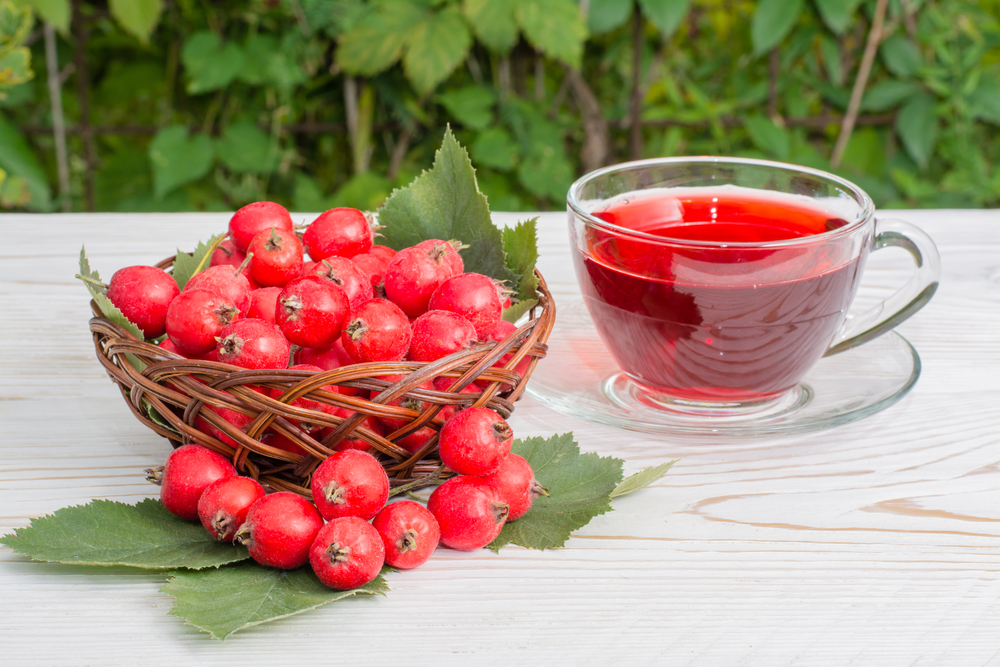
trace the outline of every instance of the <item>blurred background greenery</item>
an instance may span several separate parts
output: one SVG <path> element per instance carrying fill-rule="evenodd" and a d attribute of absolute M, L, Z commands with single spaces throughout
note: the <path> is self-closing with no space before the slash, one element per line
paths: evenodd
<path fill-rule="evenodd" d="M 753 156 L 803 164 L 840 173 L 865 188 L 881 207 L 997 207 L 1000 195 L 1000 0 L 254 0 L 243 2 L 200 0 L 0 0 L 0 210 L 157 211 L 230 210 L 254 200 L 271 199 L 298 211 L 317 211 L 343 204 L 371 210 L 430 164 L 447 123 L 470 152 L 492 210 L 560 209 L 573 178 L 597 166 L 643 157 L 696 154 Z"/>

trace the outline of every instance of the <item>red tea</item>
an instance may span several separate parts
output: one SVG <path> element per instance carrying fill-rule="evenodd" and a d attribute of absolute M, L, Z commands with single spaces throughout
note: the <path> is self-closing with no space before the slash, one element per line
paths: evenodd
<path fill-rule="evenodd" d="M 617 198 L 593 215 L 618 226 L 657 237 L 648 241 L 589 226 L 574 259 L 587 306 L 595 325 L 621 368 L 646 386 L 678 398 L 706 402 L 761 400 L 776 396 L 796 385 L 824 352 L 843 321 L 867 253 L 850 252 L 842 242 L 791 243 L 759 247 L 739 245 L 811 237 L 848 224 L 827 207 L 805 197 L 725 186 L 647 191 Z"/>

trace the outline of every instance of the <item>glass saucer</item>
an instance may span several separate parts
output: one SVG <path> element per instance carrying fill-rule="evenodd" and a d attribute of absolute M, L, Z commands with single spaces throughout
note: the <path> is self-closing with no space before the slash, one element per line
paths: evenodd
<path fill-rule="evenodd" d="M 658 402 L 621 372 L 598 335 L 581 300 L 560 307 L 555 326 L 548 340 L 548 355 L 535 368 L 526 390 L 527 395 L 555 410 L 590 421 L 636 431 L 659 434 L 700 434 L 746 436 L 799 433 L 824 429 L 858 420 L 887 408 L 902 398 L 913 386 L 920 374 L 920 359 L 912 345 L 897 333 L 891 332 L 856 348 L 821 360 L 813 367 L 801 384 L 778 401 L 759 411 L 707 414 L 702 411 L 670 408 Z"/>

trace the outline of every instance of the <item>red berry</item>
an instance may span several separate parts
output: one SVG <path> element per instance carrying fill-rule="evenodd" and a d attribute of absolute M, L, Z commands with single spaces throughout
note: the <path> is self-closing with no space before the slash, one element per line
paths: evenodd
<path fill-rule="evenodd" d="M 220 479 L 233 476 L 237 474 L 233 465 L 227 458 L 203 446 L 191 444 L 182 446 L 174 450 L 167 458 L 162 470 L 153 469 L 150 473 L 149 480 L 161 483 L 160 495 L 161 501 L 167 510 L 183 519 L 198 520 L 198 502 L 203 492 L 214 482 Z"/>
<path fill-rule="evenodd" d="M 470 347 L 477 339 L 474 326 L 464 318 L 451 312 L 440 310 L 431 310 L 417 318 L 412 324 L 412 337 L 410 345 L 409 358 L 415 361 L 429 362 Z"/>
<path fill-rule="evenodd" d="M 397 253 L 397 251 L 387 246 L 381 245 L 373 245 L 368 253 L 382 257 L 388 262 L 392 260 Z"/>
<path fill-rule="evenodd" d="M 438 522 L 441 533 L 440 542 L 452 548 L 462 550 L 474 550 L 485 546 L 495 539 L 500 532 L 508 514 L 509 509 L 493 486 L 480 477 L 460 476 L 448 480 L 435 489 L 428 501 L 428 509 Z"/>
<path fill-rule="evenodd" d="M 496 488 L 500 496 L 509 506 L 508 522 L 514 521 L 521 518 L 530 508 L 535 497 L 548 494 L 534 477 L 533 471 L 527 460 L 516 454 L 510 453 L 497 470 L 484 478 Z"/>
<path fill-rule="evenodd" d="M 180 356 L 184 356 L 172 341 L 168 338 L 164 338 L 158 345 L 162 349 L 171 352 Z"/>
<path fill-rule="evenodd" d="M 303 347 L 298 350 L 296 357 L 297 363 L 306 363 L 315 365 L 324 370 L 330 370 L 354 364 L 342 345 L 343 335 L 330 345 L 322 347 Z M 346 396 L 356 396 L 360 395 L 367 399 L 368 395 L 367 390 L 358 389 L 353 387 L 341 386 L 340 393 Z"/>
<path fill-rule="evenodd" d="M 341 335 L 345 319 L 350 311 L 349 300 L 344 290 L 332 282 L 312 276 L 292 280 L 280 293 L 276 312 L 276 322 L 284 334 L 292 343 L 305 347 L 320 347 L 333 344 Z"/>
<path fill-rule="evenodd" d="M 241 251 L 246 252 L 253 238 L 262 231 L 274 228 L 293 231 L 293 223 L 290 215 L 286 209 L 280 205 L 272 202 L 263 201 L 249 204 L 235 212 L 229 223 L 229 236 L 235 247 Z"/>
<path fill-rule="evenodd" d="M 243 251 L 236 247 L 231 239 L 224 239 L 211 254 L 209 264 L 211 266 L 224 266 L 241 267 L 247 256 Z"/>
<path fill-rule="evenodd" d="M 396 444 L 412 454 L 415 454 L 421 450 L 433 436 L 437 435 L 437 431 L 431 427 L 425 426 L 413 432 L 396 440 Z"/>
<path fill-rule="evenodd" d="M 208 435 L 216 438 L 233 447 L 238 447 L 239 443 L 229 435 L 213 424 L 203 415 L 205 410 L 217 415 L 236 430 L 245 432 L 249 425 L 253 423 L 254 418 L 237 411 L 226 408 L 203 404 L 200 412 L 195 421 L 195 427 Z M 264 393 L 261 389 L 255 386 L 247 385 L 248 388 L 259 393 Z"/>
<path fill-rule="evenodd" d="M 235 536 L 234 541 L 247 547 L 251 557 L 261 565 L 283 569 L 295 569 L 309 561 L 309 550 L 324 521 L 315 506 L 303 497 L 291 492 L 276 492 L 261 498 L 251 506 L 244 523 Z"/>
<path fill-rule="evenodd" d="M 499 343 L 504 341 L 518 329 L 514 324 L 501 319 L 495 326 L 480 337 L 480 342 L 485 342 L 494 341 Z M 532 356 L 525 355 L 513 370 L 523 377 L 526 372 Z M 513 357 L 515 353 L 511 352 L 502 356 L 498 361 L 493 364 L 493 367 L 499 368 L 506 367 L 509 362 Z M 503 383 L 502 390 L 507 390 L 511 388 L 511 384 Z M 483 385 L 488 384 L 480 380 Z"/>
<path fill-rule="evenodd" d="M 276 324 L 275 319 L 276 307 L 278 296 L 282 290 L 282 287 L 273 286 L 254 289 L 250 294 L 250 303 L 246 317 L 260 319 Z"/>
<path fill-rule="evenodd" d="M 310 548 L 309 560 L 313 570 L 322 583 L 335 590 L 350 590 L 367 584 L 379 574 L 383 565 L 385 552 L 382 540 L 377 531 L 365 520 L 355 517 L 342 517 L 331 520 L 319 532 Z"/>
<path fill-rule="evenodd" d="M 416 244 L 414 247 L 433 251 L 443 256 L 444 260 L 449 266 L 453 276 L 464 273 L 464 263 L 458 250 L 466 247 L 456 240 L 446 241 L 438 239 L 429 239 Z"/>
<path fill-rule="evenodd" d="M 409 350 L 412 333 L 408 318 L 398 306 L 384 299 L 372 299 L 352 311 L 350 322 L 346 326 L 342 338 L 344 349 L 354 362 L 359 363 L 382 361 L 397 361 L 403 359 Z"/>
<path fill-rule="evenodd" d="M 350 449 L 363 451 L 367 451 L 371 449 L 372 445 L 360 437 L 354 438 L 344 438 L 334 445 L 334 451 L 344 451 Z M 364 428 L 379 436 L 385 436 L 385 430 L 381 422 L 375 416 L 368 416 L 359 426 Z M 342 409 L 337 412 L 340 417 L 348 418 L 355 413 Z M 328 427 L 324 429 L 322 434 L 324 439 L 330 435 L 334 429 L 333 427 Z"/>
<path fill-rule="evenodd" d="M 303 267 L 302 276 L 312 275 L 332 282 L 343 289 L 348 297 L 352 311 L 374 297 L 374 290 L 367 274 L 354 264 L 353 259 L 332 256 L 311 264 L 308 268 Z"/>
<path fill-rule="evenodd" d="M 301 397 L 293 400 L 290 405 L 307 410 L 329 414 L 333 415 L 338 413 L 338 408 L 332 405 L 314 400 Z M 289 368 L 289 370 L 308 371 L 318 373 L 323 372 L 321 368 L 310 364 L 297 364 Z M 297 419 L 289 418 L 290 422 L 299 426 L 307 431 L 314 431 L 317 425 L 302 423 Z M 278 388 L 272 388 L 270 391 L 270 397 L 279 401 L 286 391 Z M 333 393 L 339 393 L 339 388 L 335 385 L 325 385 L 321 389 Z"/>
<path fill-rule="evenodd" d="M 231 302 L 241 314 L 247 313 L 250 307 L 252 289 L 249 281 L 240 271 L 229 266 L 216 266 L 204 270 L 196 274 L 186 283 L 184 291 L 196 289 L 206 289 L 219 295 Z"/>
<path fill-rule="evenodd" d="M 265 491 L 259 482 L 249 477 L 231 476 L 213 482 L 202 494 L 198 502 L 198 514 L 203 526 L 218 540 L 231 542 L 239 529 L 245 521 L 249 509 L 254 503 L 265 495 Z"/>
<path fill-rule="evenodd" d="M 367 252 L 371 249 L 373 241 L 371 226 L 367 217 L 360 210 L 349 208 L 337 208 L 326 211 L 308 226 L 303 236 L 309 255 L 315 262 L 331 256 L 350 257 Z"/>
<path fill-rule="evenodd" d="M 171 340 L 181 352 L 188 356 L 201 355 L 215 349 L 216 340 L 225 326 L 237 319 L 238 312 L 233 303 L 209 290 L 195 289 L 180 293 L 170 304 L 167 310 L 166 331 Z"/>
<path fill-rule="evenodd" d="M 464 273 L 448 279 L 436 289 L 429 302 L 429 310 L 444 310 L 460 315 L 473 324 L 477 335 L 481 337 L 500 321 L 502 313 L 502 306 L 495 282 L 489 277 L 475 273 Z"/>
<path fill-rule="evenodd" d="M 247 254 L 252 253 L 250 265 L 252 277 L 262 286 L 283 286 L 299 275 L 303 264 L 303 249 L 300 241 L 292 230 L 272 228 L 259 233 L 252 239 Z"/>
<path fill-rule="evenodd" d="M 442 428 L 438 444 L 439 452 L 443 463 L 452 470 L 460 474 L 479 476 L 489 475 L 497 470 L 510 452 L 513 440 L 513 433 L 508 423 L 493 410 L 483 407 L 470 407 L 455 414 Z"/>
<path fill-rule="evenodd" d="M 387 267 L 384 276 L 384 287 L 388 298 L 395 303 L 410 317 L 417 317 L 427 311 L 431 296 L 438 286 L 452 276 L 452 270 L 444 255 L 433 249 L 428 250 L 415 247 L 409 247 L 397 253 Z"/>
<path fill-rule="evenodd" d="M 109 283 L 106 296 L 124 315 L 142 331 L 145 338 L 157 338 L 166 331 L 167 312 L 170 304 L 180 291 L 174 279 L 161 269 L 150 266 L 132 266 L 120 269 L 114 273 Z"/>
<path fill-rule="evenodd" d="M 382 284 L 385 271 L 389 264 L 389 260 L 380 255 L 372 253 L 367 253 L 352 257 L 351 260 L 358 268 L 368 276 L 370 283 L 374 288 Z"/>
<path fill-rule="evenodd" d="M 290 344 L 278 327 L 263 320 L 253 319 L 241 319 L 227 326 L 221 331 L 216 348 L 218 361 L 250 369 L 280 369 L 287 368 L 290 356 Z"/>
<path fill-rule="evenodd" d="M 346 516 L 357 516 L 369 521 L 385 505 L 389 491 L 389 481 L 385 470 L 373 455 L 354 449 L 349 449 L 336 453 L 325 460 L 314 472 L 311 479 L 311 488 L 315 504 L 326 520 Z"/>
<path fill-rule="evenodd" d="M 418 412 L 422 412 L 430 406 L 429 402 L 423 400 L 408 394 L 405 394 L 386 403 L 385 405 L 401 407 Z M 394 431 L 407 425 L 412 421 L 412 417 L 381 417 L 380 419 L 387 428 Z M 378 379 L 384 380 L 393 383 L 397 382 L 406 376 L 398 375 L 392 375 L 378 376 Z M 432 380 L 428 380 L 417 386 L 416 389 L 433 390 Z"/>
<path fill-rule="evenodd" d="M 436 548 L 440 538 L 440 529 L 434 515 L 421 504 L 411 501 L 405 500 L 391 503 L 381 510 L 371 523 L 383 541 L 386 564 L 401 569 L 411 569 L 425 563 Z"/>

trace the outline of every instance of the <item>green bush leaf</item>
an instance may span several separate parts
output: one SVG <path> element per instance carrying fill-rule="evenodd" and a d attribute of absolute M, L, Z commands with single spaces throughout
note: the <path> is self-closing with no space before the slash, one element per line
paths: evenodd
<path fill-rule="evenodd" d="M 494 52 L 503 54 L 511 50 L 516 43 L 519 33 L 515 13 L 516 2 L 512 0 L 465 0 L 463 4 L 463 11 L 479 40 L 489 49 Z"/>
<path fill-rule="evenodd" d="M 587 37 L 587 27 L 579 5 L 573 0 L 517 0 L 515 14 L 526 39 L 537 50 L 574 68 L 579 68 L 582 60 L 583 45 Z"/>
<path fill-rule="evenodd" d="M 461 252 L 466 271 L 484 274 L 498 280 L 514 283 L 520 278 L 508 269 L 505 261 L 501 232 L 492 222 L 486 200 L 477 187 L 475 173 L 467 153 L 448 128 L 436 154 L 433 167 L 416 178 L 407 188 L 395 190 L 377 214 L 384 243 L 396 249 L 414 245 L 425 239 L 456 239 L 469 246 Z"/>
<path fill-rule="evenodd" d="M 105 318 L 124 329 L 130 334 L 139 340 L 144 340 L 144 335 L 140 328 L 130 321 L 106 296 L 106 287 L 101 280 L 99 275 L 96 271 L 92 271 L 85 253 L 85 248 L 82 246 L 79 261 L 80 272 L 77 276 L 86 286 L 98 308 Z M 131 363 L 137 368 L 141 369 L 142 364 L 133 355 L 128 355 Z"/>
<path fill-rule="evenodd" d="M 216 152 L 221 162 L 231 171 L 238 173 L 255 173 L 264 174 L 273 172 L 276 166 L 277 146 L 273 146 L 271 137 L 255 124 L 247 120 L 241 120 L 226 126 L 221 137 L 216 144 Z"/>
<path fill-rule="evenodd" d="M 382 574 L 364 586 L 348 591 L 335 591 L 323 585 L 308 566 L 293 570 L 281 570 L 265 567 L 252 562 L 246 562 L 213 570 L 177 571 L 160 590 L 175 599 L 171 614 L 221 640 L 240 630 L 307 611 L 338 600 L 358 595 L 385 595 L 389 589 Z"/>
<path fill-rule="evenodd" d="M 71 8 L 69 0 L 30 0 L 30 4 L 44 21 L 51 24 L 57 29 L 62 32 L 68 32 L 71 15 Z"/>
<path fill-rule="evenodd" d="M 178 250 L 176 254 L 171 273 L 181 290 L 194 275 L 209 267 L 209 256 L 221 241 L 224 235 L 220 234 L 212 237 L 206 242 L 200 242 L 193 253 L 186 253 Z"/>
<path fill-rule="evenodd" d="M 15 47 L 0 55 L 0 90 L 24 83 L 34 78 L 34 73 L 31 67 L 31 51 L 26 47 Z"/>
<path fill-rule="evenodd" d="M 751 37 L 753 45 L 753 52 L 755 56 L 768 52 L 779 44 L 789 33 L 797 21 L 804 4 L 804 0 L 761 0 L 757 5 L 751 20 Z"/>
<path fill-rule="evenodd" d="M 971 95 L 970 100 L 973 116 L 996 125 L 1000 125 L 1000 82 L 994 80 L 982 79 Z"/>
<path fill-rule="evenodd" d="M 32 149 L 13 123 L 9 122 L 4 115 L 0 113 L 0 167 L 6 171 L 9 177 L 21 177 L 26 182 L 30 197 L 27 208 L 37 211 L 50 211 L 53 206 L 46 173 Z"/>
<path fill-rule="evenodd" d="M 677 461 L 677 459 L 655 466 L 648 467 L 630 476 L 621 482 L 608 496 L 612 499 L 629 494 L 641 489 L 658 480 L 664 476 Z"/>
<path fill-rule="evenodd" d="M 435 99 L 457 120 L 468 127 L 478 130 L 485 130 L 492 122 L 494 118 L 493 108 L 496 102 L 496 96 L 491 89 L 477 85 L 470 85 L 459 89 L 446 91 L 437 95 Z"/>
<path fill-rule="evenodd" d="M 814 0 L 819 13 L 824 22 L 834 34 L 841 35 L 851 23 L 858 6 L 862 4 L 863 0 Z"/>
<path fill-rule="evenodd" d="M 664 38 L 672 35 L 687 14 L 690 6 L 690 0 L 639 0 L 639 4 L 643 14 L 659 31 Z"/>
<path fill-rule="evenodd" d="M 212 166 L 214 155 L 213 141 L 206 134 L 199 134 L 189 137 L 187 127 L 176 125 L 160 130 L 149 145 L 148 153 L 152 167 L 155 193 L 157 197 L 161 197 L 187 183 L 200 179 L 208 173 Z"/>
<path fill-rule="evenodd" d="M 537 277 L 534 273 L 534 268 L 538 258 L 537 241 L 537 217 L 523 221 L 519 221 L 514 227 L 505 227 L 502 231 L 503 243 L 507 264 L 513 273 L 520 276 L 519 284 L 510 286 L 516 289 L 516 294 L 511 306 L 504 313 L 504 319 L 514 323 L 537 302 Z"/>
<path fill-rule="evenodd" d="M 517 170 L 518 177 L 521 183 L 528 191 L 537 196 L 547 198 L 554 202 L 563 202 L 570 186 L 574 179 L 574 167 L 567 154 L 560 135 L 554 135 L 543 142 L 533 143 L 529 151 L 522 159 Z"/>
<path fill-rule="evenodd" d="M 34 16 L 30 5 L 14 2 L 0 1 L 0 56 L 23 43 L 27 37 L 34 23 Z"/>
<path fill-rule="evenodd" d="M 370 76 L 385 70 L 398 61 L 414 27 L 426 17 L 427 11 L 424 3 L 405 0 L 380 0 L 374 4 L 370 11 L 364 14 L 351 29 L 340 36 L 336 56 L 337 63 L 350 73 Z"/>
<path fill-rule="evenodd" d="M 593 35 L 609 32 L 621 26 L 628 20 L 632 13 L 633 2 L 624 0 L 590 0 L 587 12 L 587 23 L 589 32 Z"/>
<path fill-rule="evenodd" d="M 370 171 L 353 176 L 333 194 L 329 202 L 329 208 L 342 207 L 356 208 L 365 211 L 375 210 L 384 203 L 392 190 L 392 184 L 383 176 Z"/>
<path fill-rule="evenodd" d="M 896 120 L 896 131 L 908 153 L 921 168 L 927 167 L 937 140 L 939 127 L 934 100 L 930 95 L 922 94 L 908 101 L 901 109 Z"/>
<path fill-rule="evenodd" d="M 865 91 L 860 107 L 861 111 L 872 112 L 883 112 L 895 107 L 905 100 L 920 93 L 922 89 L 919 84 L 913 82 L 890 79 L 878 83 L 872 86 Z"/>
<path fill-rule="evenodd" d="M 119 24 L 128 32 L 140 40 L 144 44 L 148 42 L 149 38 L 159 21 L 163 9 L 162 0 L 109 0 L 109 7 L 112 15 Z"/>
<path fill-rule="evenodd" d="M 781 160 L 788 161 L 791 147 L 789 134 L 786 129 L 779 127 L 769 118 L 765 116 L 756 115 L 745 118 L 744 125 L 753 143 L 761 150 Z"/>
<path fill-rule="evenodd" d="M 286 53 L 278 39 L 272 35 L 257 33 L 248 36 L 242 48 L 244 63 L 238 74 L 240 79 L 252 85 L 272 86 L 282 90 L 288 90 L 307 81 L 308 77 L 299 64 L 295 61 L 290 53 Z"/>
<path fill-rule="evenodd" d="M 890 72 L 899 77 L 910 77 L 915 75 L 923 65 L 923 57 L 916 45 L 902 34 L 895 33 L 884 41 L 879 48 L 880 56 Z"/>
<path fill-rule="evenodd" d="M 223 45 L 220 37 L 212 31 L 201 31 L 193 35 L 186 40 L 181 52 L 181 59 L 188 77 L 187 91 L 192 94 L 198 94 L 226 87 L 234 80 L 244 67 L 244 52 L 237 44 L 230 42 Z"/>
<path fill-rule="evenodd" d="M 4 545 L 34 560 L 82 565 L 127 566 L 148 569 L 186 568 L 194 570 L 215 567 L 249 558 L 245 548 L 216 541 L 199 523 L 180 519 L 166 510 L 158 499 L 146 499 L 135 505 L 106 500 L 95 500 L 85 505 L 62 508 L 54 513 L 33 520 L 30 525 L 0 539 Z"/>
<path fill-rule="evenodd" d="M 417 91 L 422 94 L 429 93 L 442 81 L 448 77 L 465 58 L 472 44 L 472 36 L 457 6 L 447 6 L 443 9 L 426 15 L 423 21 L 411 27 L 407 41 L 408 45 L 403 57 L 404 72 Z"/>
<path fill-rule="evenodd" d="M 506 524 L 497 538 L 488 547 L 495 551 L 508 544 L 514 543 L 528 548 L 547 549 L 563 546 L 573 531 L 587 524 L 595 517 L 611 510 L 610 495 L 622 479 L 622 460 L 612 457 L 601 457 L 594 453 L 581 454 L 571 432 L 546 438 L 536 437 L 515 441 L 511 451 L 525 458 L 532 467 L 536 479 L 547 491 L 549 495 L 536 498 L 527 514 L 516 521 Z"/>
<path fill-rule="evenodd" d="M 517 144 L 508 132 L 501 127 L 494 127 L 481 132 L 475 139 L 471 147 L 472 156 L 476 164 L 482 166 L 504 171 L 511 171 L 516 164 L 518 157 L 518 148 Z"/>

